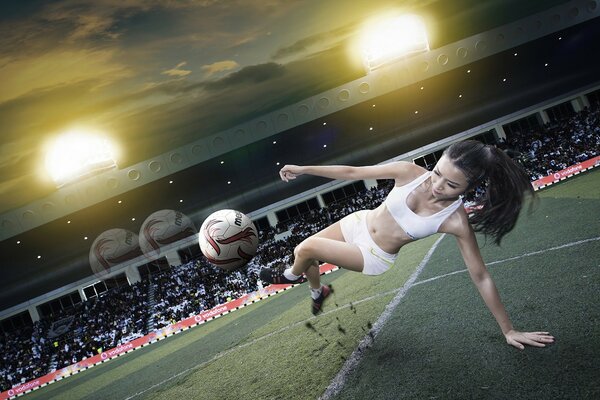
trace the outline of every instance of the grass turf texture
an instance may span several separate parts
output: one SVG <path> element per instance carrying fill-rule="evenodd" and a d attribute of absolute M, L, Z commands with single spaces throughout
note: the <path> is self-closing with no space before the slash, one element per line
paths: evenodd
<path fill-rule="evenodd" d="M 557 343 L 545 349 L 528 349 L 522 352 L 508 346 L 465 272 L 412 287 L 359 366 L 358 373 L 350 376 L 339 398 L 455 398 L 459 397 L 494 398 L 579 398 L 600 394 L 592 363 L 598 358 L 600 319 L 597 302 L 600 279 L 598 273 L 599 242 L 597 241 L 489 266 L 514 324 L 524 330 L 548 330 L 557 337 Z M 340 271 L 323 277 L 323 282 L 333 284 L 335 292 L 325 305 L 324 313 L 316 318 L 311 315 L 308 288 L 304 284 L 270 298 L 28 394 L 26 398 L 61 399 L 124 399 L 139 392 L 145 392 L 134 398 L 196 398 L 217 399 L 249 397 L 256 399 L 315 399 L 321 394 L 385 307 L 414 270 L 436 239 L 437 235 L 404 247 L 395 268 L 378 277 L 365 277 L 352 272 Z M 533 216 L 523 215 L 515 231 L 508 235 L 500 248 L 489 243 L 481 249 L 487 262 L 494 261 L 600 235 L 600 171 L 593 171 L 540 192 L 541 202 Z M 439 245 L 418 281 L 465 268 L 453 238 L 447 236 Z"/>

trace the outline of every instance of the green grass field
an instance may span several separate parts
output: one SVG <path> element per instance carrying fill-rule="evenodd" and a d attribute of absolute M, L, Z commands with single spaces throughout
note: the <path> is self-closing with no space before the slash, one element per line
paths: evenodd
<path fill-rule="evenodd" d="M 515 230 L 506 237 L 501 248 L 480 239 L 482 251 L 515 327 L 522 330 L 549 330 L 556 338 L 556 343 L 544 349 L 530 348 L 520 351 L 507 345 L 499 329 L 471 283 L 453 238 L 444 236 L 414 284 L 391 313 L 370 347 L 362 351 L 357 367 L 344 376 L 341 391 L 327 394 L 325 398 L 348 399 L 414 399 L 480 398 L 501 399 L 600 398 L 600 376 L 597 371 L 600 357 L 600 273 L 600 170 L 595 170 L 540 191 L 540 202 L 533 215 L 523 214 Z M 439 237 L 435 235 L 405 247 L 395 267 L 384 275 L 371 277 L 340 270 L 322 278 L 333 285 L 335 292 L 320 316 L 312 317 L 307 286 L 302 285 L 207 323 L 92 368 L 26 395 L 30 399 L 315 399 L 321 397 L 334 378 Z"/>

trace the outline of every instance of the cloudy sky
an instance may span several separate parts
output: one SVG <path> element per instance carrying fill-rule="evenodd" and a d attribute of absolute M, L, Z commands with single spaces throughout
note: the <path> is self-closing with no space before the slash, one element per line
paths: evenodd
<path fill-rule="evenodd" d="M 2 211 L 17 206 L 23 192 L 36 198 L 54 189 L 42 172 L 44 145 L 52 138 L 74 125 L 105 131 L 121 149 L 119 166 L 126 166 L 254 117 L 355 79 L 364 74 L 351 45 L 367 18 L 397 5 L 399 1 L 295 0 L 127 0 L 61 1 L 3 0 L 0 4 L 0 194 L 3 198 Z M 405 9 L 414 1 L 403 1 Z"/>

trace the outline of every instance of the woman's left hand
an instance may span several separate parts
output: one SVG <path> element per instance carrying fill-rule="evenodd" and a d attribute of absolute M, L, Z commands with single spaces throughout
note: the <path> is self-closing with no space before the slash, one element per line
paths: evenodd
<path fill-rule="evenodd" d="M 546 347 L 546 344 L 554 343 L 554 337 L 547 332 L 522 332 L 511 330 L 504 335 L 508 344 L 513 346 L 521 350 L 522 350 L 526 347 L 523 345 L 528 345 L 536 347 Z"/>

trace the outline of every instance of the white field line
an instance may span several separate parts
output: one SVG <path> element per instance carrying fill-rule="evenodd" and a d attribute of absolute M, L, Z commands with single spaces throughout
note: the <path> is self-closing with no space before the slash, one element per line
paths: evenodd
<path fill-rule="evenodd" d="M 443 233 L 435 242 L 417 268 L 388 305 L 370 330 L 359 343 L 357 347 L 344 364 L 320 398 L 324 400 L 332 398 L 340 392 L 344 386 L 347 378 L 356 368 L 363 357 L 364 351 L 371 346 L 375 338 L 380 332 L 390 318 L 392 314 L 408 291 L 414 284 L 415 281 L 429 261 L 429 260 L 441 241 L 446 236 Z"/>
<path fill-rule="evenodd" d="M 582 244 L 589 242 L 594 241 L 600 240 L 600 236 L 598 237 L 590 238 L 574 242 L 567 243 L 562 245 L 527 253 L 521 255 L 508 258 L 487 263 L 485 264 L 488 266 L 499 264 L 520 259 L 531 256 L 545 253 L 545 252 L 558 250 Z M 413 285 L 414 286 L 426 283 L 460 273 L 467 272 L 467 269 L 462 269 L 445 274 L 434 277 L 418 282 Z"/>
<path fill-rule="evenodd" d="M 372 343 L 372 339 L 379 333 L 385 323 L 406 293 L 410 287 L 434 281 L 438 279 L 467 271 L 466 269 L 442 275 L 418 282 L 414 282 L 428 261 L 431 255 L 443 237 L 442 235 L 434 244 L 416 270 L 403 287 L 374 295 L 338 307 L 329 311 L 322 313 L 323 316 L 337 312 L 349 308 L 354 304 L 358 304 L 396 293 L 397 294 L 388 305 L 378 320 L 373 326 L 369 332 L 359 343 L 359 347 L 352 354 L 340 372 L 334 379 L 321 398 L 323 400 L 327 399 L 340 391 L 342 386 L 335 393 L 327 394 L 334 382 L 338 382 L 342 377 L 342 372 L 352 359 L 362 344 L 363 349 L 368 347 Z M 217 354 L 209 360 L 205 361 L 194 366 L 186 369 L 170 377 L 124 399 L 125 400 L 130 400 L 146 393 L 164 384 L 213 362 L 227 355 L 236 350 L 244 348 L 283 332 L 298 326 L 303 325 L 317 317 L 313 316 L 309 318 L 283 327 L 278 330 L 265 335 Z M 487 263 L 487 265 L 492 265 L 501 263 L 564 248 L 573 246 L 593 241 L 600 240 L 600 236 L 545 249 L 528 253 L 522 255 Z M 345 380 L 351 370 L 349 368 L 342 380 Z M 354 366 L 358 363 L 359 359 L 357 359 Z"/>

